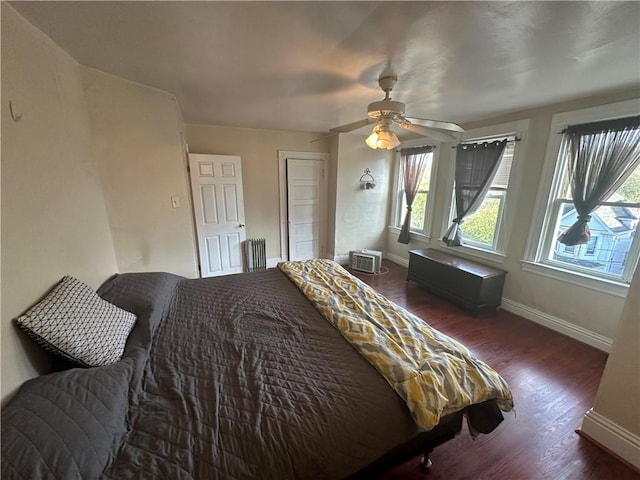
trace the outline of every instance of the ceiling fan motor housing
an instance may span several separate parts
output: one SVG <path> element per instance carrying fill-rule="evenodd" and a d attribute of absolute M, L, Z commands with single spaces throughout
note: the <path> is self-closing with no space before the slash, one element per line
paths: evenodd
<path fill-rule="evenodd" d="M 405 111 L 405 104 L 401 102 L 389 100 L 382 100 L 375 102 L 368 104 L 367 115 L 371 118 L 377 119 L 383 116 L 399 115 L 403 115 Z"/>

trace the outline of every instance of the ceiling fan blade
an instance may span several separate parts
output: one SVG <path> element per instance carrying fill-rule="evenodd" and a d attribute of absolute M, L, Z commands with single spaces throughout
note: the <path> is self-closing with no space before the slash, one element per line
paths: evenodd
<path fill-rule="evenodd" d="M 320 137 L 310 140 L 310 143 L 314 143 L 320 141 L 338 134 L 338 132 L 333 132 L 327 135 L 324 135 Z"/>
<path fill-rule="evenodd" d="M 464 132 L 464 129 L 457 124 L 452 122 L 448 122 L 428 119 L 424 119 L 416 117 L 407 117 L 426 127 L 435 128 L 441 130 L 446 130 L 456 132 Z"/>
<path fill-rule="evenodd" d="M 397 122 L 399 126 L 405 129 L 423 136 L 426 136 L 442 142 L 449 142 L 458 141 L 457 137 L 453 134 L 447 133 L 420 125 L 416 125 L 405 119 Z"/>
<path fill-rule="evenodd" d="M 377 122 L 377 119 L 368 118 L 355 122 L 354 122 L 333 128 L 330 129 L 331 132 L 342 133 L 347 133 L 358 129 L 370 124 Z"/>

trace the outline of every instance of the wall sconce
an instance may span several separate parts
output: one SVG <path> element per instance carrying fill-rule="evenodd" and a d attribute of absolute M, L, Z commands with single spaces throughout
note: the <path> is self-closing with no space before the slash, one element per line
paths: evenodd
<path fill-rule="evenodd" d="M 366 190 L 375 188 L 376 183 L 374 178 L 371 174 L 371 170 L 367 168 L 364 170 L 364 174 L 360 177 L 360 180 L 361 188 Z"/>

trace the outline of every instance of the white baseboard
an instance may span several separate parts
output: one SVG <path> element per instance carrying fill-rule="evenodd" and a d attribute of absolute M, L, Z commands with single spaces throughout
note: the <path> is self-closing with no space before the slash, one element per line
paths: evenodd
<path fill-rule="evenodd" d="M 610 351 L 613 341 L 612 339 L 591 331 L 562 319 L 551 315 L 528 306 L 503 297 L 501 308 L 558 332 L 592 346 L 607 353 Z"/>
<path fill-rule="evenodd" d="M 406 268 L 408 268 L 409 260 L 394 254 L 389 253 L 385 252 L 383 255 L 383 257 L 393 262 Z"/>
<path fill-rule="evenodd" d="M 345 254 L 347 255 L 336 255 L 332 257 L 333 261 L 341 265 L 348 265 L 349 263 L 349 254 Z"/>
<path fill-rule="evenodd" d="M 640 470 L 640 437 L 617 424 L 592 409 L 590 409 L 584 417 L 581 432 L 629 463 Z"/>

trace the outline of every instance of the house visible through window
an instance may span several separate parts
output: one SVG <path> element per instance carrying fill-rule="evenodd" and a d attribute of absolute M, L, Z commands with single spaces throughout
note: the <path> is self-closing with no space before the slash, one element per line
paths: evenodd
<path fill-rule="evenodd" d="M 640 254 L 640 237 L 637 233 L 640 216 L 640 129 L 634 117 L 626 117 L 628 125 L 616 127 L 618 120 L 606 121 L 614 125 L 605 131 L 587 132 L 580 141 L 580 154 L 590 159 L 580 164 L 573 163 L 575 169 L 582 168 L 595 169 L 597 164 L 606 164 L 607 158 L 615 155 L 625 159 L 616 170 L 619 181 L 610 183 L 611 188 L 595 202 L 595 207 L 587 216 L 578 214 L 572 196 L 571 155 L 576 155 L 576 144 L 571 154 L 571 143 L 566 133 L 557 141 L 553 138 L 549 147 L 555 149 L 555 168 L 538 246 L 534 259 L 535 263 L 550 266 L 563 271 L 580 273 L 592 278 L 606 279 L 629 283 Z M 590 109 L 588 117 L 580 112 L 569 112 L 561 117 L 563 121 L 588 118 L 587 122 L 564 123 L 565 128 L 585 129 L 605 123 L 606 117 L 594 118 L 594 109 Z M 587 222 L 589 237 L 574 245 L 561 243 L 561 235 L 580 221 Z M 599 176 L 587 175 L 588 180 L 579 192 L 593 191 Z M 560 119 L 552 124 L 552 135 L 558 135 Z M 619 155 L 621 151 L 625 152 L 624 156 Z M 554 158 L 548 155 L 548 161 Z"/>

